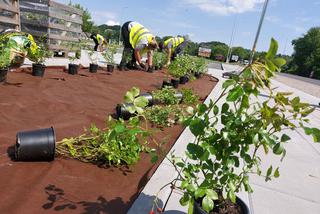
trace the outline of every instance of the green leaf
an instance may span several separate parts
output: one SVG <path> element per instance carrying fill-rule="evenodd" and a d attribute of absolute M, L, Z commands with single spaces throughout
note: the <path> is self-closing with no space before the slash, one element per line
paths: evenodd
<path fill-rule="evenodd" d="M 214 115 L 217 115 L 219 113 L 219 109 L 218 106 L 215 105 L 213 111 Z"/>
<path fill-rule="evenodd" d="M 140 89 L 136 87 L 134 87 L 129 91 L 132 93 L 133 97 L 137 97 L 140 93 Z"/>
<path fill-rule="evenodd" d="M 232 203 L 236 203 L 236 196 L 234 191 L 232 190 L 231 189 L 228 193 L 228 196 Z"/>
<path fill-rule="evenodd" d="M 200 116 L 204 114 L 207 110 L 208 109 L 206 105 L 204 104 L 199 104 L 198 107 L 198 115 Z"/>
<path fill-rule="evenodd" d="M 269 177 L 272 173 L 272 168 L 273 170 L 272 166 L 270 166 L 267 171 L 267 172 L 266 176 Z"/>
<path fill-rule="evenodd" d="M 133 103 L 134 101 L 134 97 L 132 93 L 128 92 L 127 92 L 124 98 L 125 102 L 128 103 Z"/>
<path fill-rule="evenodd" d="M 276 56 L 278 48 L 278 44 L 276 40 L 273 38 L 272 37 L 269 49 L 266 55 L 267 60 L 268 59 L 272 59 Z"/>
<path fill-rule="evenodd" d="M 190 124 L 189 125 L 190 130 L 193 134 L 193 135 L 197 137 L 198 136 L 204 134 L 204 130 L 206 126 L 205 122 L 201 119 L 199 118 L 195 118 L 197 119 L 192 120 Z"/>
<path fill-rule="evenodd" d="M 281 144 L 283 143 L 277 143 L 273 148 L 273 153 L 277 155 L 281 155 L 283 153 L 284 149 L 283 145 Z"/>
<path fill-rule="evenodd" d="M 236 81 L 232 79 L 228 79 L 230 80 L 227 80 L 223 83 L 222 88 L 225 88 L 223 89 L 227 88 L 232 85 L 236 84 Z"/>
<path fill-rule="evenodd" d="M 155 164 L 158 160 L 159 159 L 157 154 L 155 153 L 157 152 L 151 152 L 151 163 Z"/>
<path fill-rule="evenodd" d="M 227 101 L 232 102 L 237 101 L 244 93 L 244 91 L 242 87 L 240 86 L 238 86 L 236 87 L 229 92 L 227 97 Z"/>
<path fill-rule="evenodd" d="M 320 130 L 316 128 L 314 128 L 304 127 L 304 130 L 307 135 L 312 135 L 314 142 L 320 142 Z"/>
<path fill-rule="evenodd" d="M 201 157 L 204 153 L 204 151 L 202 147 L 196 144 L 190 143 L 189 143 L 187 147 L 187 150 L 191 156 L 193 160 L 195 160 Z"/>
<path fill-rule="evenodd" d="M 242 98 L 241 107 L 239 108 L 244 109 L 248 109 L 250 107 L 249 104 L 249 99 L 247 95 L 244 95 Z"/>
<path fill-rule="evenodd" d="M 229 104 L 228 103 L 224 103 L 222 106 L 222 110 L 221 113 L 227 113 L 229 109 Z"/>
<path fill-rule="evenodd" d="M 279 68 L 280 68 L 286 64 L 286 60 L 282 58 L 277 58 L 273 60 L 273 63 Z"/>
<path fill-rule="evenodd" d="M 179 201 L 182 206 L 186 206 L 188 204 L 189 200 L 189 195 L 186 193 L 185 192 L 183 196 Z"/>
<path fill-rule="evenodd" d="M 212 209 L 213 211 L 214 205 L 214 203 L 212 199 L 211 199 L 207 196 L 203 198 L 202 203 L 202 207 L 205 211 L 209 213 Z"/>
<path fill-rule="evenodd" d="M 291 139 L 288 135 L 284 134 L 283 134 L 281 138 L 281 142 L 286 142 L 290 140 Z"/>
<path fill-rule="evenodd" d="M 195 199 L 201 198 L 206 194 L 206 190 L 202 188 L 198 188 L 195 192 Z"/>
<path fill-rule="evenodd" d="M 125 127 L 123 125 L 119 124 L 117 125 L 116 125 L 114 129 L 115 129 L 116 133 L 121 133 L 125 131 Z"/>
<path fill-rule="evenodd" d="M 206 192 L 206 196 L 213 200 L 218 200 L 219 197 L 218 196 L 217 192 L 216 192 L 211 189 L 207 189 Z"/>
<path fill-rule="evenodd" d="M 274 177 L 277 178 L 280 176 L 279 170 L 279 166 L 278 169 L 277 167 L 274 173 Z"/>
<path fill-rule="evenodd" d="M 194 203 L 195 203 L 193 198 L 192 197 L 189 201 L 188 212 L 188 214 L 193 214 L 194 212 Z"/>
<path fill-rule="evenodd" d="M 147 106 L 148 105 L 148 101 L 147 98 L 143 97 L 139 97 L 134 100 L 134 104 L 135 106 L 143 108 Z"/>

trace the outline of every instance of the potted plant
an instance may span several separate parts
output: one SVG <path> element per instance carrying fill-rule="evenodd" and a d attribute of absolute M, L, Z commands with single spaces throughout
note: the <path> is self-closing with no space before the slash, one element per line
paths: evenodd
<path fill-rule="evenodd" d="M 10 62 L 10 53 L 7 51 L 6 53 L 2 47 L 0 50 L 0 83 L 5 82 L 7 77 L 7 74 L 9 70 Z"/>
<path fill-rule="evenodd" d="M 109 44 L 107 48 L 102 54 L 102 55 L 104 58 L 107 64 L 107 71 L 109 72 L 113 72 L 115 64 L 114 58 L 114 54 L 115 54 L 117 50 L 117 46 L 115 45 Z"/>
<path fill-rule="evenodd" d="M 173 87 L 177 88 L 179 83 L 180 83 L 180 78 L 186 76 L 188 73 L 190 65 L 190 57 L 187 55 L 181 55 L 177 57 L 176 57 L 174 61 L 170 64 L 168 68 L 169 74 L 176 78 L 177 79 L 172 79 L 171 81 L 173 85 Z"/>
<path fill-rule="evenodd" d="M 68 73 L 72 75 L 76 75 L 78 73 L 79 65 L 77 64 L 76 63 L 77 60 L 80 59 L 80 47 L 79 42 L 69 42 L 68 45 L 70 52 L 68 54 L 69 63 L 68 66 Z"/>
<path fill-rule="evenodd" d="M 264 177 L 266 181 L 279 177 L 279 167 L 270 166 L 267 170 L 262 170 L 260 165 L 262 157 L 258 151 L 262 150 L 266 155 L 272 153 L 279 156 L 282 160 L 286 154 L 285 145 L 290 141 L 290 137 L 281 131 L 303 128 L 307 135 L 312 135 L 315 142 L 320 142 L 320 129 L 309 127 L 307 116 L 315 109 L 308 104 L 302 103 L 298 97 L 293 97 L 292 93 L 282 92 L 276 92 L 271 89 L 270 79 L 286 61 L 276 56 L 278 46 L 276 41 L 272 39 L 269 51 L 264 58 L 245 67 L 240 75 L 234 79 L 228 80 L 223 83 L 221 95 L 216 100 L 212 100 L 207 104 L 199 104 L 194 116 L 186 120 L 184 124 L 190 129 L 195 138 L 194 142 L 187 142 L 186 157 L 178 157 L 173 153 L 169 159 L 178 172 L 178 176 L 170 183 L 174 189 L 181 190 L 183 194 L 180 200 L 181 205 L 189 205 L 188 213 L 218 213 L 222 210 L 234 209 L 227 212 L 232 213 L 248 213 L 248 209 L 243 204 L 236 194 L 242 190 L 249 192 L 254 191 L 250 185 L 250 174 L 256 174 Z M 261 91 L 267 94 L 267 99 L 260 103 L 257 98 Z M 154 202 L 157 207 L 157 199 Z M 177 185 L 174 181 L 179 181 Z"/>
<path fill-rule="evenodd" d="M 94 73 L 96 73 L 98 69 L 98 55 L 96 51 L 90 51 L 89 49 L 88 54 L 91 62 L 89 66 L 89 72 Z"/>
<path fill-rule="evenodd" d="M 41 37 L 39 40 L 38 45 L 36 46 L 38 46 L 37 50 L 33 53 L 33 57 L 32 58 L 34 62 L 32 65 L 32 75 L 35 76 L 43 77 L 45 70 L 46 67 L 44 63 L 46 59 L 50 57 L 53 54 L 49 51 L 48 46 L 46 43 L 46 39 L 45 37 Z"/>
<path fill-rule="evenodd" d="M 200 57 L 196 57 L 194 60 L 195 67 L 194 71 L 194 75 L 196 78 L 200 78 L 201 76 L 207 72 L 207 62 L 204 58 Z"/>
<path fill-rule="evenodd" d="M 166 61 L 166 56 L 165 56 L 166 54 L 161 52 L 155 51 L 153 55 L 153 62 L 155 70 L 159 70 L 162 69 L 162 68 L 166 62 L 165 59 Z"/>

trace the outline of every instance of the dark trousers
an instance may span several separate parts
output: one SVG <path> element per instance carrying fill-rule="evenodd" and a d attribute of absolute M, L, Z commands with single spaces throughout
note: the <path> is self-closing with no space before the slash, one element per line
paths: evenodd
<path fill-rule="evenodd" d="M 97 51 L 98 49 L 99 43 L 96 36 L 93 35 L 89 38 L 93 39 L 93 40 L 95 44 L 94 51 Z"/>
<path fill-rule="evenodd" d="M 131 54 L 131 64 L 133 64 L 137 61 L 136 60 L 134 52 L 134 49 L 131 44 L 130 41 L 130 32 L 128 28 L 129 24 L 131 21 L 128 22 L 124 23 L 121 29 L 121 33 L 123 41 L 124 47 L 123 53 L 122 55 L 122 59 L 120 64 L 121 66 L 125 66 L 127 65 L 129 60 L 128 60 Z"/>
<path fill-rule="evenodd" d="M 187 44 L 187 43 L 185 40 L 184 42 L 179 45 L 179 46 L 174 49 L 176 50 L 172 53 L 171 60 L 172 61 L 181 53 L 182 53 L 185 48 Z"/>

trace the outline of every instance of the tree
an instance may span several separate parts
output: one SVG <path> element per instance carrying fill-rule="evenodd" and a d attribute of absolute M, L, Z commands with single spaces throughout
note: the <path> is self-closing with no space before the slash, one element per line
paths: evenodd
<path fill-rule="evenodd" d="M 320 79 L 320 27 L 316 27 L 310 29 L 304 36 L 292 41 L 294 48 L 293 60 L 290 64 L 289 71 L 298 75 L 307 77 Z"/>
<path fill-rule="evenodd" d="M 232 50 L 232 55 L 236 55 L 239 56 L 240 60 L 249 59 L 250 57 L 250 50 L 246 49 L 245 49 L 242 47 L 233 47 Z"/>
<path fill-rule="evenodd" d="M 88 9 L 84 9 L 80 4 L 72 4 L 71 0 L 69 3 L 69 5 L 74 7 L 83 11 L 82 22 L 83 20 L 82 31 L 85 32 L 92 33 L 93 31 L 94 22 L 90 20 L 92 19 L 92 18 L 90 13 Z"/>
<path fill-rule="evenodd" d="M 218 56 L 220 60 L 222 55 L 224 59 L 226 59 L 228 51 L 228 46 L 224 44 L 220 44 L 215 46 L 212 49 L 212 53 L 211 57 L 212 59 L 216 59 Z"/>

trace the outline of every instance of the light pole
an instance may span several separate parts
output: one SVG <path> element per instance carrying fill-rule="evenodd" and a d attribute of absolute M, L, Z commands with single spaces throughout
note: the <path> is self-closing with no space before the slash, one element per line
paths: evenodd
<path fill-rule="evenodd" d="M 229 46 L 227 57 L 226 63 L 229 63 L 231 55 L 232 55 L 232 48 L 234 37 L 236 25 L 237 18 L 237 14 L 234 19 L 233 27 L 231 36 Z"/>
<path fill-rule="evenodd" d="M 250 60 L 250 65 L 253 61 L 254 55 L 256 50 L 256 46 L 258 41 L 261 30 L 262 25 L 264 20 L 265 15 L 269 1 L 270 0 L 265 0 L 261 16 L 258 28 L 255 39 L 252 50 Z"/>

